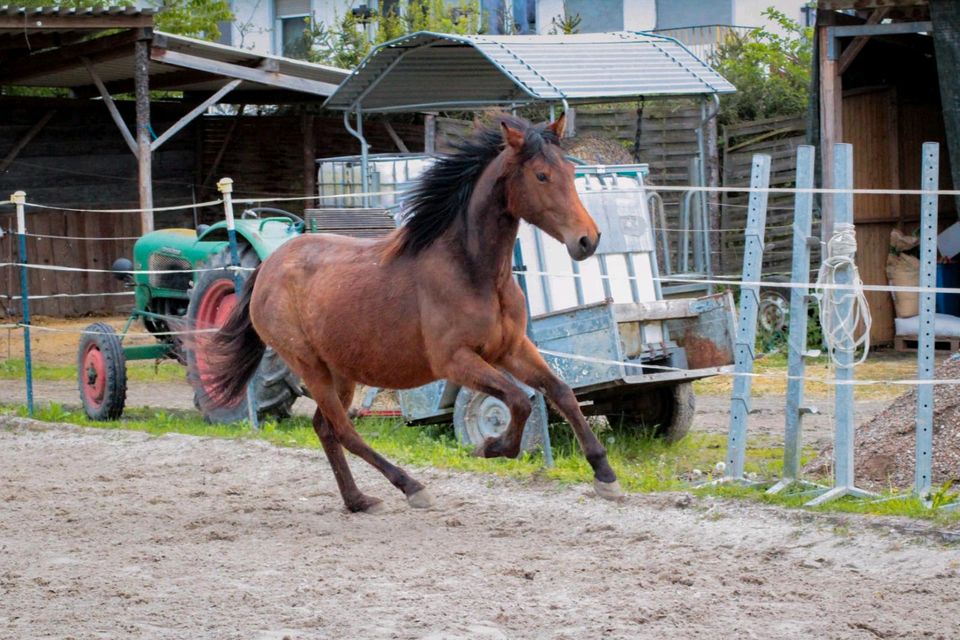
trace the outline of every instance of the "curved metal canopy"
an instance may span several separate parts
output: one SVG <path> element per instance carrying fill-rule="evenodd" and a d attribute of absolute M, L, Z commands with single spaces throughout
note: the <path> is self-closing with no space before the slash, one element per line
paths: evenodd
<path fill-rule="evenodd" d="M 467 109 L 483 105 L 520 105 L 540 101 L 578 103 L 625 101 L 642 97 L 706 95 L 734 92 L 736 88 L 676 40 L 655 34 L 626 32 L 545 36 L 463 36 L 425 32 L 418 32 L 380 45 L 357 67 L 323 106 L 339 110 L 372 112 Z"/>

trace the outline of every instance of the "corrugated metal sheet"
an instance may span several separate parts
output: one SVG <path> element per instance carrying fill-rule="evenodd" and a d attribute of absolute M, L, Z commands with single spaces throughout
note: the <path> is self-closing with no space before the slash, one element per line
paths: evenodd
<path fill-rule="evenodd" d="M 577 103 L 623 100 L 638 97 L 697 95 L 734 92 L 733 86 L 676 40 L 655 34 L 625 32 L 547 36 L 460 36 L 420 32 L 381 45 L 369 55 L 324 105 L 332 109 L 352 109 L 359 103 L 364 111 L 396 111 L 431 107 L 445 109 L 486 104 L 520 104 L 535 101 L 562 101 Z"/>
<path fill-rule="evenodd" d="M 237 48 L 154 31 L 154 49 L 172 51 L 244 68 L 256 68 L 269 61 L 276 65 L 276 72 L 283 75 L 337 86 L 350 74 L 347 70 L 280 57 L 264 55 Z M 78 88 L 92 86 L 91 77 L 80 60 L 66 60 L 54 70 L 18 80 L 16 84 L 21 86 Z M 97 72 L 104 83 L 132 80 L 134 72 L 134 47 L 128 44 L 123 52 L 119 51 L 111 57 L 97 59 L 93 62 Z M 224 77 L 230 77 L 227 68 L 224 74 L 195 75 L 173 83 L 163 83 L 164 89 L 191 91 L 217 90 L 222 86 Z M 164 82 L 164 76 L 182 71 L 182 67 L 169 63 L 152 60 L 149 64 L 149 73 L 153 82 Z M 268 75 L 264 75 L 264 83 L 247 81 L 241 86 L 245 90 L 274 90 L 278 88 L 270 84 Z M 330 95 L 330 91 L 325 91 L 322 96 Z"/>

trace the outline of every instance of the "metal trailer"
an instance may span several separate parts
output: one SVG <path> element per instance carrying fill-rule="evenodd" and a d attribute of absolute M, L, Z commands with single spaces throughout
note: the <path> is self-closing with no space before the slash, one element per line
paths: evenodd
<path fill-rule="evenodd" d="M 659 278 L 655 235 L 644 187 L 645 164 L 611 166 L 577 166 L 575 180 L 580 197 L 597 222 L 604 239 L 594 257 L 580 263 L 571 260 L 561 244 L 531 225 L 522 223 L 514 255 L 514 267 L 528 304 L 529 334 L 553 369 L 573 388 L 587 415 L 603 415 L 612 423 L 650 430 L 673 442 L 688 432 L 695 410 L 691 381 L 723 372 L 733 363 L 734 329 L 734 303 L 730 293 L 664 300 Z M 473 445 L 501 432 L 509 422 L 509 408 L 492 397 L 442 380 L 397 394 L 403 418 L 410 424 L 453 422 L 459 441 Z M 332 207 L 307 210 L 306 219 L 309 230 L 374 235 L 403 220 L 402 191 L 434 161 L 429 156 L 372 155 L 366 165 L 375 169 L 368 182 L 388 186 L 381 195 L 369 195 L 366 209 Z M 359 167 L 358 157 L 319 159 L 320 183 L 331 193 L 354 194 L 357 181 L 340 179 Z M 524 450 L 543 445 L 549 416 L 545 404 L 537 398 L 524 434 Z M 364 406 L 371 406 L 375 393 L 366 396 Z"/>

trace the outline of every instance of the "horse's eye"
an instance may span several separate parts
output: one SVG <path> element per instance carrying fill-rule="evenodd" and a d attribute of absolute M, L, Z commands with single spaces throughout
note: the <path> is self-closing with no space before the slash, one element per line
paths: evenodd
<path fill-rule="evenodd" d="M 536 174 L 536 178 L 541 182 L 547 182 L 548 179 L 546 174 L 542 172 L 540 172 Z"/>

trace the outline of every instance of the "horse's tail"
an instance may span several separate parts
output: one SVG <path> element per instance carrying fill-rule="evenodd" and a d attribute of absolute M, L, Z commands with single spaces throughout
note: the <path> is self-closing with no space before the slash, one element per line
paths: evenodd
<path fill-rule="evenodd" d="M 213 336 L 207 345 L 208 361 L 213 365 L 210 371 L 204 375 L 204 388 L 211 404 L 218 406 L 230 406 L 245 394 L 247 384 L 256 372 L 266 349 L 266 345 L 255 330 L 250 317 L 249 308 L 253 290 L 260 270 L 258 265 L 246 282 L 240 299 L 223 326 Z"/>

